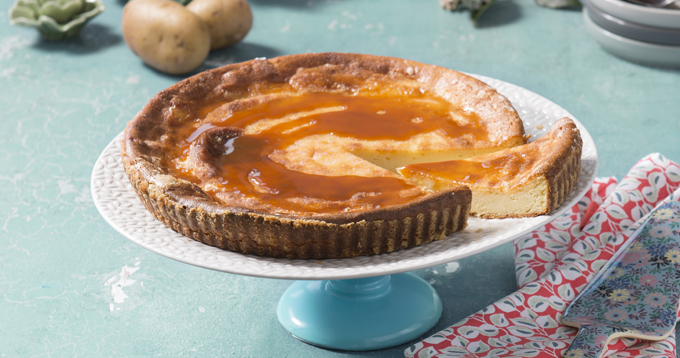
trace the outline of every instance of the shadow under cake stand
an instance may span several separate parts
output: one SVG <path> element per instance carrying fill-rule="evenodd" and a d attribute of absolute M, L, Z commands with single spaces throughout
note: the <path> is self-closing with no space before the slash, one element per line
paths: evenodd
<path fill-rule="evenodd" d="M 598 163 L 597 151 L 592 138 L 583 126 L 561 107 L 534 93 L 508 83 L 475 75 L 510 99 L 522 118 L 526 132 L 536 139 L 549 131 L 556 120 L 566 116 L 574 119 L 583 139 L 582 168 L 576 189 L 559 208 L 548 215 L 530 218 L 488 220 L 470 217 L 467 228 L 444 239 L 413 248 L 386 254 L 343 259 L 305 260 L 279 259 L 240 254 L 215 248 L 190 239 L 168 228 L 147 211 L 134 192 L 124 171 L 120 154 L 121 132 L 104 150 L 95 164 L 91 181 L 91 187 L 95 205 L 105 220 L 117 231 L 130 240 L 151 251 L 181 262 L 209 269 L 236 274 L 267 278 L 296 280 L 281 297 L 277 310 L 279 321 L 295 337 L 310 344 L 331 349 L 362 351 L 388 348 L 415 340 L 434 327 L 442 313 L 441 300 L 432 286 L 417 276 L 407 272 L 458 260 L 488 250 L 515 239 L 548 223 L 576 204 L 589 188 L 596 174 Z"/>

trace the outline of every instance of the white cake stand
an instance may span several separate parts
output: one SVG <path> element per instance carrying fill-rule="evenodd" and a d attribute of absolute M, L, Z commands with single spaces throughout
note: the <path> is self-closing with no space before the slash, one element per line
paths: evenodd
<path fill-rule="evenodd" d="M 120 154 L 121 132 L 104 150 L 94 166 L 91 182 L 92 193 L 96 207 L 107 222 L 122 235 L 146 249 L 175 260 L 204 268 L 236 274 L 268 278 L 304 280 L 293 284 L 279 302 L 278 314 L 280 322 L 298 339 L 323 347 L 347 350 L 363 350 L 380 349 L 405 343 L 422 335 L 435 325 L 441 314 L 441 301 L 431 286 L 413 275 L 403 273 L 461 259 L 490 249 L 515 239 L 549 222 L 577 203 L 589 188 L 597 172 L 598 156 L 594 141 L 583 125 L 558 105 L 532 92 L 499 80 L 473 75 L 495 88 L 512 102 L 523 120 L 526 132 L 534 139 L 540 137 L 552 128 L 555 121 L 565 116 L 573 119 L 580 131 L 583 142 L 582 168 L 576 189 L 559 208 L 549 215 L 530 218 L 485 220 L 471 217 L 465 230 L 451 235 L 445 239 L 409 249 L 386 254 L 344 259 L 312 260 L 289 260 L 246 255 L 215 248 L 190 239 L 168 228 L 147 211 L 134 192 L 124 172 Z"/>

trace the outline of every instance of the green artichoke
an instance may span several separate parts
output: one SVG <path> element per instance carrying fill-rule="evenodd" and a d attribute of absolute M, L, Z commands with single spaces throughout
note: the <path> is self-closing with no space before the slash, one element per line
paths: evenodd
<path fill-rule="evenodd" d="M 101 0 L 17 0 L 10 10 L 10 23 L 13 25 L 35 27 L 44 38 L 51 40 L 60 40 L 75 36 L 79 34 L 85 23 L 106 9 Z"/>

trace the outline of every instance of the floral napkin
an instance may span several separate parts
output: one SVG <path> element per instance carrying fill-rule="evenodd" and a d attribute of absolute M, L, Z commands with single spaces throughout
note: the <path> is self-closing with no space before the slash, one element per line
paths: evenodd
<path fill-rule="evenodd" d="M 517 282 L 519 290 L 465 319 L 404 350 L 407 357 L 427 358 L 434 357 L 561 357 L 576 335 L 577 329 L 561 325 L 561 315 L 568 305 L 606 263 L 642 222 L 645 215 L 662 202 L 680 199 L 680 166 L 659 154 L 651 154 L 640 160 L 619 184 L 614 178 L 597 178 L 588 193 L 575 206 L 547 225 L 514 241 Z M 611 340 L 603 357 L 675 357 L 675 331 L 667 339 L 654 342 L 625 338 Z M 680 250 L 678 247 L 663 247 L 658 254 L 664 256 L 669 251 Z M 680 269 L 680 260 L 673 257 L 668 263 Z M 633 306 L 626 314 L 640 314 Z M 584 351 L 583 357 L 593 356 Z M 577 352 L 570 357 L 580 357 Z"/>

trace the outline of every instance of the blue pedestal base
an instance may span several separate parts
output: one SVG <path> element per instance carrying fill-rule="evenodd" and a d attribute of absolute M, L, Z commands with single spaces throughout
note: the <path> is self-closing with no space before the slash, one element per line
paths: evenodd
<path fill-rule="evenodd" d="M 418 338 L 432 328 L 440 318 L 442 310 L 441 300 L 432 286 L 419 277 L 409 273 L 358 279 L 313 281 L 298 281 L 289 287 L 280 299 L 277 310 L 278 320 L 295 337 L 310 344 L 331 349 L 358 351 L 382 349 L 399 345 Z"/>

